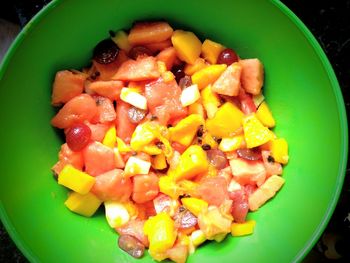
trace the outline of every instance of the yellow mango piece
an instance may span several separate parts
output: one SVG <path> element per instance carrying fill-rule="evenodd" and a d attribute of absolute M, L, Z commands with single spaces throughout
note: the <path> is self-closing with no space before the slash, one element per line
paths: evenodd
<path fill-rule="evenodd" d="M 271 128 L 275 126 L 275 121 L 269 108 L 266 102 L 265 101 L 261 103 L 256 112 L 256 115 L 257 117 L 261 122 L 264 126 Z"/>
<path fill-rule="evenodd" d="M 208 207 L 208 203 L 205 201 L 204 200 L 192 197 L 184 197 L 186 198 L 182 198 L 181 201 L 184 207 L 190 211 L 193 214 L 198 217 L 199 213 L 203 210 L 206 210 Z"/>
<path fill-rule="evenodd" d="M 115 145 L 117 141 L 116 129 L 115 126 L 112 126 L 106 133 L 104 138 L 102 142 L 105 145 L 111 148 L 113 148 Z"/>
<path fill-rule="evenodd" d="M 247 146 L 247 148 L 253 148 L 262 145 L 271 140 L 275 138 L 275 134 L 261 123 L 254 113 L 243 117 L 243 125 L 244 135 Z"/>
<path fill-rule="evenodd" d="M 130 146 L 127 145 L 121 138 L 117 137 L 116 140 L 117 144 L 117 148 L 120 153 L 124 153 L 132 151 L 131 150 Z"/>
<path fill-rule="evenodd" d="M 165 62 L 158 60 L 157 62 L 158 70 L 161 74 L 166 72 L 167 71 L 167 67 L 165 63 Z"/>
<path fill-rule="evenodd" d="M 228 152 L 236 150 L 242 147 L 242 144 L 244 144 L 244 136 L 242 135 L 235 135 L 237 136 L 230 137 L 226 138 L 228 137 L 222 138 L 222 139 L 219 145 L 219 149 L 224 152 Z"/>
<path fill-rule="evenodd" d="M 189 105 L 188 109 L 189 115 L 193 114 L 197 114 L 201 116 L 202 116 L 203 120 L 205 118 L 205 114 L 203 105 L 202 105 L 200 101 L 199 103 L 198 101 L 194 103 L 190 105 Z"/>
<path fill-rule="evenodd" d="M 165 212 L 162 212 L 150 218 L 144 223 L 144 232 L 147 236 L 150 244 L 149 249 L 151 253 L 160 253 L 164 252 L 169 249 L 174 245 L 176 238 L 176 232 L 173 219 Z"/>
<path fill-rule="evenodd" d="M 229 137 L 239 128 L 242 126 L 242 119 L 244 115 L 242 111 L 233 104 L 229 102 L 224 103 L 218 110 L 215 115 L 212 119 L 207 119 L 206 123 L 206 127 L 210 134 L 218 138 Z"/>
<path fill-rule="evenodd" d="M 162 150 L 155 145 L 153 144 L 149 144 L 151 145 L 147 145 L 142 148 L 142 152 L 144 152 L 150 155 L 158 155 L 162 153 Z"/>
<path fill-rule="evenodd" d="M 175 171 L 174 175 L 175 181 L 178 181 L 184 179 L 190 179 L 196 175 L 207 171 L 208 169 L 208 163 L 207 156 L 204 150 L 200 146 L 196 145 L 191 145 L 191 146 L 187 148 L 183 154 L 181 155 L 179 163 Z"/>
<path fill-rule="evenodd" d="M 208 65 L 203 58 L 197 58 L 194 64 L 186 64 L 184 71 L 186 75 L 191 76 L 196 72 L 208 66 Z"/>
<path fill-rule="evenodd" d="M 185 62 L 190 64 L 194 64 L 197 58 L 199 58 L 201 51 L 202 44 L 201 42 L 194 33 L 187 31 L 179 30 L 175 30 L 171 38 L 172 43 L 176 51 L 178 57 Z"/>
<path fill-rule="evenodd" d="M 200 70 L 193 74 L 191 78 L 192 78 L 192 82 L 193 84 L 197 84 L 199 89 L 202 89 L 206 87 L 210 84 L 213 84 L 220 76 L 225 70 L 228 66 L 225 64 L 222 64 L 218 65 L 211 65 Z"/>
<path fill-rule="evenodd" d="M 171 156 L 173 152 L 168 139 L 169 135 L 168 129 L 164 126 L 157 123 L 149 122 L 144 122 L 146 123 L 139 124 L 132 135 L 130 144 L 132 149 L 135 151 L 143 151 L 144 147 L 153 143 L 156 138 L 163 143 L 163 148 L 162 150 L 166 156 L 166 157 Z M 155 154 L 159 154 L 159 151 L 152 147 L 148 148 L 148 150 L 156 151 Z"/>
<path fill-rule="evenodd" d="M 254 220 L 249 220 L 243 223 L 233 223 L 231 227 L 231 232 L 232 236 L 243 236 L 252 234 L 254 232 L 254 228 L 256 224 L 256 221 Z"/>
<path fill-rule="evenodd" d="M 165 71 L 165 72 L 161 74 L 161 76 L 164 81 L 165 82 L 167 83 L 173 81 L 175 78 L 174 74 L 170 71 Z"/>
<path fill-rule="evenodd" d="M 152 158 L 151 163 L 153 168 L 157 170 L 162 170 L 166 168 L 167 168 L 167 164 L 165 155 L 162 153 L 157 155 L 153 157 Z"/>
<path fill-rule="evenodd" d="M 208 61 L 212 64 L 216 64 L 217 62 L 217 60 L 220 54 L 225 48 L 224 46 L 216 42 L 207 39 L 203 42 L 202 47 L 202 55 L 204 59 Z"/>
<path fill-rule="evenodd" d="M 169 196 L 173 199 L 177 199 L 182 193 L 182 192 L 181 188 L 177 185 L 173 177 L 168 175 L 166 176 L 161 176 L 159 179 L 159 191 Z"/>
<path fill-rule="evenodd" d="M 95 178 L 86 173 L 79 170 L 73 167 L 72 165 L 68 164 L 62 170 L 59 174 L 58 177 L 58 184 L 60 184 L 78 193 L 83 195 L 88 193 L 94 184 L 95 182 Z"/>
<path fill-rule="evenodd" d="M 111 38 L 113 42 L 115 42 L 118 46 L 121 49 L 127 52 L 129 52 L 131 48 L 131 46 L 128 40 L 128 35 L 122 30 L 121 30 L 116 33 L 115 32 L 115 36 Z"/>
<path fill-rule="evenodd" d="M 203 137 L 202 139 L 202 143 L 203 145 L 206 144 L 210 145 L 212 149 L 214 149 L 218 147 L 218 144 L 210 133 L 206 132 Z"/>
<path fill-rule="evenodd" d="M 95 195 L 89 192 L 89 193 L 83 195 L 76 192 L 71 192 L 69 195 L 68 199 L 64 203 L 67 208 L 73 212 L 88 217 L 92 216 L 96 211 L 99 207 L 101 205 L 102 201 L 98 199 Z"/>
<path fill-rule="evenodd" d="M 201 94 L 203 105 L 206 111 L 208 118 L 211 119 L 214 117 L 221 103 L 220 102 L 219 96 L 214 92 L 212 91 L 211 86 L 212 85 L 208 85 L 208 86 L 203 89 L 202 88 Z"/>
<path fill-rule="evenodd" d="M 196 190 L 199 185 L 199 184 L 194 182 L 190 180 L 182 180 L 178 182 L 179 187 L 180 186 L 182 193 L 183 194 L 187 194 L 191 196 L 195 195 L 196 194 Z"/>
<path fill-rule="evenodd" d="M 279 139 L 272 140 L 270 143 L 270 146 L 271 154 L 275 161 L 283 164 L 287 164 L 289 159 L 288 150 L 288 145 L 287 141 L 283 138 L 279 138 Z"/>
<path fill-rule="evenodd" d="M 191 114 L 177 123 L 175 127 L 173 127 L 169 128 L 170 136 L 170 140 L 173 141 L 179 142 L 181 144 L 185 146 L 189 146 L 192 142 L 195 135 L 199 127 L 199 126 L 204 124 L 204 120 L 202 116 L 197 114 Z"/>

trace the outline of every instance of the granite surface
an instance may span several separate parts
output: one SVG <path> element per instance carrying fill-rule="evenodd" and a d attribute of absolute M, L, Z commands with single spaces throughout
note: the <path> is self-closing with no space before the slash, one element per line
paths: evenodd
<path fill-rule="evenodd" d="M 313 2 L 310 7 L 310 1 L 304 0 L 282 0 L 282 2 L 292 10 L 306 25 L 315 36 L 325 51 L 333 67 L 339 81 L 342 90 L 349 121 L 350 109 L 350 96 L 349 92 L 350 84 L 350 0 L 324 1 Z M 341 195 L 338 204 L 330 221 L 319 241 L 304 260 L 304 262 L 350 262 L 350 172 L 348 163 L 347 174 Z M 0 19 L 5 19 L 21 26 L 23 26 L 30 18 L 34 14 L 50 1 L 46 0 L 33 0 L 31 1 L 16 1 L 12 4 L 4 5 L 0 9 Z M 9 237 L 1 222 L 0 223 L 0 262 L 28 262 Z"/>

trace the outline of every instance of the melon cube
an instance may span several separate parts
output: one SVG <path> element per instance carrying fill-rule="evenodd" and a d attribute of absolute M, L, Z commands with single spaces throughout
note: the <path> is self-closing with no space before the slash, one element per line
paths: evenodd
<path fill-rule="evenodd" d="M 74 191 L 83 195 L 88 193 L 94 184 L 95 182 L 95 178 L 86 173 L 79 170 L 73 167 L 72 165 L 68 164 L 62 170 L 59 174 L 58 177 L 58 184 L 60 184 Z"/>

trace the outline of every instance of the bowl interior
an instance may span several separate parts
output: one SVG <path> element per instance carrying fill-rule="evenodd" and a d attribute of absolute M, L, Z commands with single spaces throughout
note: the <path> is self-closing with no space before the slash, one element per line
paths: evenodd
<path fill-rule="evenodd" d="M 93 47 L 100 40 L 107 37 L 109 30 L 128 29 L 135 20 L 165 19 L 175 27 L 194 31 L 202 40 L 208 38 L 234 48 L 242 58 L 259 57 L 265 65 L 266 77 L 264 93 L 277 121 L 276 134 L 288 140 L 290 148 L 290 163 L 286 166 L 284 174 L 287 183 L 274 200 L 249 216 L 257 221 L 255 233 L 249 237 L 239 238 L 228 238 L 222 243 L 211 242 L 202 246 L 187 262 L 226 262 L 236 259 L 249 262 L 287 262 L 301 259 L 318 238 L 328 221 L 336 203 L 342 185 L 347 155 L 347 127 L 343 101 L 335 76 L 324 54 L 312 36 L 295 16 L 278 1 L 231 1 L 227 0 L 215 1 L 164 1 L 158 0 L 136 1 L 107 0 L 93 1 L 54 1 L 32 21 L 26 26 L 9 53 L 0 71 L 0 92 L 2 100 L 0 107 L 2 150 L 0 182 L 0 216 L 17 245 L 31 261 L 58 262 L 151 262 L 149 255 L 135 261 L 117 248 L 116 233 L 108 227 L 101 210 L 91 220 L 69 212 L 63 204 L 68 192 L 57 184 L 49 168 L 55 163 L 62 140 L 61 134 L 49 125 L 55 110 L 50 105 L 51 85 L 56 71 L 71 68 L 79 69 L 89 64 Z"/>

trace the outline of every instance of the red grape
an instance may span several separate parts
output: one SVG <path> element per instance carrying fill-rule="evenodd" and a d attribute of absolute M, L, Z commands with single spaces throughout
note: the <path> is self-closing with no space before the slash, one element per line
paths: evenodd
<path fill-rule="evenodd" d="M 209 162 L 219 170 L 225 168 L 228 164 L 228 162 L 225 155 L 221 150 L 212 149 L 206 151 Z"/>
<path fill-rule="evenodd" d="M 135 258 L 139 258 L 143 256 L 145 247 L 144 246 L 139 240 L 134 237 L 130 235 L 120 235 L 118 241 L 118 243 L 119 247 L 130 255 Z"/>
<path fill-rule="evenodd" d="M 89 143 L 91 136 L 91 132 L 90 128 L 86 125 L 82 123 L 77 123 L 79 124 L 74 124 L 68 131 L 66 134 L 66 141 L 70 149 L 74 151 L 79 151 L 83 149 Z"/>
<path fill-rule="evenodd" d="M 235 51 L 231 50 L 233 49 L 226 48 L 220 53 L 217 62 L 217 64 L 225 64 L 229 66 L 230 65 L 233 63 L 238 61 L 239 60 L 238 56 Z"/>
<path fill-rule="evenodd" d="M 237 151 L 237 155 L 242 158 L 247 160 L 252 161 L 260 160 L 262 157 L 261 158 L 261 153 L 259 152 L 255 149 L 238 149 Z"/>

